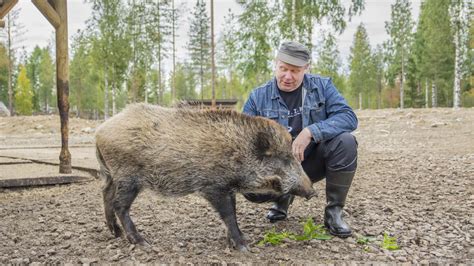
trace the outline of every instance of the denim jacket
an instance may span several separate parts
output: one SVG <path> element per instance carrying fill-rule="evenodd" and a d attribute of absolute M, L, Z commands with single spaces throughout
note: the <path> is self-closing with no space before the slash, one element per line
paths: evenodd
<path fill-rule="evenodd" d="M 330 78 L 305 73 L 303 81 L 303 105 L 302 112 L 303 128 L 308 127 L 312 134 L 313 138 L 316 143 L 331 139 L 344 132 L 351 132 L 357 128 L 358 121 L 356 116 L 352 109 L 335 87 Z M 288 127 L 288 108 L 279 93 L 275 77 L 266 84 L 253 90 L 243 108 L 243 113 L 253 116 L 262 116 L 274 120 L 283 126 Z"/>

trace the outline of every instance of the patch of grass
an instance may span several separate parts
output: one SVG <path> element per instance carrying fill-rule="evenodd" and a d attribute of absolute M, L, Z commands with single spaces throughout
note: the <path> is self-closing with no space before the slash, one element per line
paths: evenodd
<path fill-rule="evenodd" d="M 299 241 L 312 240 L 310 239 L 327 240 L 332 239 L 332 236 L 327 233 L 326 229 L 323 224 L 321 224 L 315 225 L 312 218 L 310 216 L 303 225 L 303 234 L 301 235 L 295 235 L 291 236 L 296 240 Z"/>
<path fill-rule="evenodd" d="M 281 244 L 284 239 L 288 239 L 298 241 L 304 241 L 314 239 L 323 240 L 327 240 L 332 239 L 332 236 L 328 234 L 323 224 L 317 224 L 319 225 L 314 224 L 313 220 L 310 216 L 303 225 L 303 234 L 300 235 L 289 232 L 276 232 L 275 227 L 265 233 L 264 238 L 256 245 L 262 246 L 266 244 L 277 245 Z"/>
<path fill-rule="evenodd" d="M 277 245 L 281 244 L 281 243 L 284 239 L 289 238 L 290 234 L 287 232 L 282 232 L 280 233 L 275 231 L 275 227 L 274 226 L 271 230 L 266 232 L 263 239 L 260 241 L 259 242 L 257 245 L 262 246 L 266 244 Z"/>
<path fill-rule="evenodd" d="M 382 248 L 388 250 L 397 250 L 401 248 L 398 246 L 396 237 L 389 236 L 389 234 L 385 232 L 382 244 Z"/>
<path fill-rule="evenodd" d="M 376 239 L 373 237 L 361 236 L 355 241 L 359 244 L 364 245 L 369 243 L 370 242 L 374 241 Z"/>

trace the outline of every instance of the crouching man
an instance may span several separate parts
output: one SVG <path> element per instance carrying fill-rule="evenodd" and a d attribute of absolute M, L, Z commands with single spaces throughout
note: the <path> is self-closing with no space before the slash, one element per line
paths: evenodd
<path fill-rule="evenodd" d="M 314 183 L 326 178 L 326 194 L 327 204 L 324 215 L 324 222 L 330 233 L 339 237 L 349 237 L 352 233 L 351 227 L 342 219 L 343 209 L 357 166 L 357 143 L 355 137 L 349 133 L 356 129 L 358 122 L 356 116 L 345 100 L 335 87 L 330 78 L 309 74 L 310 53 L 306 47 L 296 42 L 285 42 L 280 47 L 277 54 L 275 65 L 275 77 L 264 85 L 253 90 L 246 102 L 243 109 L 244 113 L 253 116 L 262 116 L 273 120 L 286 127 L 293 138 L 292 149 L 294 155 L 301 163 L 304 170 Z M 266 217 L 273 223 L 286 218 L 288 214 L 288 207 L 292 203 L 294 196 L 288 194 L 274 199 L 270 195 L 256 194 L 245 194 L 246 199 L 255 202 L 275 201 Z"/>

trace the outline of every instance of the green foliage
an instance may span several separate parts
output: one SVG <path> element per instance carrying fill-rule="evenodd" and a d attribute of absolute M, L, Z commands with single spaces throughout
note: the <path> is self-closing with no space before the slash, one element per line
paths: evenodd
<path fill-rule="evenodd" d="M 298 241 L 302 241 L 314 239 L 321 240 L 328 240 L 332 239 L 332 236 L 328 234 L 326 229 L 323 224 L 321 224 L 315 225 L 312 218 L 310 216 L 305 223 L 303 225 L 303 234 L 301 235 L 293 235 L 292 238 Z"/>
<path fill-rule="evenodd" d="M 357 106 L 364 107 L 368 107 L 370 97 L 375 98 L 373 95 L 375 94 L 377 86 L 377 74 L 375 62 L 372 53 L 366 29 L 363 24 L 360 24 L 357 29 L 351 49 L 350 59 L 350 74 L 348 82 L 350 95 L 358 103 Z M 359 102 L 359 94 L 362 94 L 362 102 Z"/>
<path fill-rule="evenodd" d="M 385 232 L 384 235 L 382 244 L 382 248 L 388 250 L 397 250 L 401 248 L 398 246 L 396 237 L 393 237 L 389 236 L 389 234 Z"/>
<path fill-rule="evenodd" d="M 8 64 L 9 62 L 6 48 L 1 42 L 0 45 L 0 99 L 3 103 L 7 104 L 8 100 Z"/>
<path fill-rule="evenodd" d="M 15 105 L 17 113 L 23 115 L 31 115 L 33 107 L 33 92 L 31 87 L 31 83 L 27 76 L 27 72 L 26 68 L 22 65 L 20 65 L 20 69 L 17 82 L 17 86 L 15 96 Z"/>
<path fill-rule="evenodd" d="M 271 75 L 270 63 L 273 58 L 273 53 L 278 43 L 276 32 L 273 30 L 276 26 L 275 16 L 270 5 L 267 1 L 248 1 L 240 3 L 243 11 L 238 20 L 240 26 L 237 33 L 237 38 L 239 41 L 240 57 L 239 68 L 245 78 L 254 81 L 252 88 L 250 90 L 269 79 Z"/>
<path fill-rule="evenodd" d="M 288 239 L 298 241 L 305 241 L 313 239 L 322 240 L 328 240 L 332 239 L 332 236 L 328 234 L 325 228 L 322 224 L 315 225 L 312 218 L 310 216 L 303 224 L 303 234 L 300 235 L 289 232 L 276 232 L 274 227 L 269 231 L 265 233 L 264 238 L 257 244 L 261 246 L 267 244 L 276 245 L 281 244 L 282 240 Z"/>
<path fill-rule="evenodd" d="M 192 12 L 189 33 L 189 40 L 187 47 L 189 52 L 194 73 L 199 77 L 200 83 L 200 94 L 202 99 L 204 96 L 204 88 L 209 80 L 211 68 L 211 54 L 210 31 L 210 19 L 207 13 L 206 6 L 206 1 L 202 0 L 198 0 Z"/>
<path fill-rule="evenodd" d="M 273 227 L 271 230 L 265 233 L 264 238 L 256 245 L 262 246 L 266 244 L 277 245 L 281 244 L 282 241 L 290 237 L 290 233 L 286 232 L 282 232 L 280 233 L 275 231 L 277 230 Z"/>
<path fill-rule="evenodd" d="M 346 89 L 345 79 L 340 71 L 342 64 L 339 50 L 337 46 L 337 41 L 334 35 L 330 32 L 322 32 L 322 37 L 320 41 L 317 45 L 316 52 L 316 61 L 313 68 L 312 72 L 324 76 L 331 77 L 335 86 L 340 91 L 338 92 L 344 93 Z"/>
<path fill-rule="evenodd" d="M 39 103 L 39 95 L 38 97 L 40 84 L 39 76 L 40 70 L 39 71 L 39 66 L 41 62 L 41 58 L 43 53 L 42 49 L 38 46 L 35 46 L 34 50 L 28 58 L 25 67 L 27 71 L 27 76 L 31 83 L 33 94 L 33 104 L 35 112 L 40 110 Z"/>
<path fill-rule="evenodd" d="M 431 86 L 433 82 L 438 89 L 438 104 L 448 106 L 451 100 L 452 96 L 451 90 L 453 82 L 454 68 L 454 45 L 452 41 L 452 34 L 450 25 L 449 6 L 449 0 L 428 0 L 422 3 L 420 11 L 420 24 L 417 31 L 419 42 L 424 42 L 419 49 L 422 49 L 419 60 L 420 71 L 422 72 L 421 77 L 425 77 Z"/>
<path fill-rule="evenodd" d="M 46 111 L 51 106 L 55 106 L 56 102 L 53 96 L 53 91 L 55 91 L 55 65 L 53 61 L 52 57 L 50 53 L 49 46 L 42 49 L 39 67 L 39 87 L 37 97 L 39 103 L 38 104 L 41 110 Z"/>
<path fill-rule="evenodd" d="M 372 242 L 376 239 L 372 237 L 362 236 L 361 236 L 357 238 L 356 243 L 360 244 L 361 245 L 365 245 L 369 243 L 370 242 Z"/>

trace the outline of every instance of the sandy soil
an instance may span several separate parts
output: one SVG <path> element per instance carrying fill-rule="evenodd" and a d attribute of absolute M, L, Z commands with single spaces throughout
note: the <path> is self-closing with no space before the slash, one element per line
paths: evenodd
<path fill-rule="evenodd" d="M 449 109 L 423 110 L 399 110 L 358 111 L 359 129 L 354 132 L 359 142 L 359 168 L 349 196 L 345 214 L 355 233 L 353 237 L 342 239 L 299 241 L 289 240 L 278 246 L 257 246 L 265 232 L 275 227 L 277 231 L 301 232 L 303 221 L 312 216 L 316 224 L 322 223 L 324 204 L 324 181 L 314 185 L 321 195 L 309 201 L 299 199 L 290 207 L 290 219 L 275 225 L 268 223 L 264 217 L 270 204 L 252 204 L 239 195 L 237 199 L 239 224 L 251 243 L 251 254 L 242 254 L 226 248 L 225 231 L 218 216 L 205 200 L 193 195 L 181 198 L 164 198 L 147 191 L 141 194 L 132 207 L 132 215 L 140 232 L 152 243 L 152 249 L 144 250 L 129 244 L 125 239 L 115 239 L 107 229 L 104 222 L 100 180 L 78 184 L 18 189 L 0 189 L 0 263 L 115 263 L 119 262 L 140 263 L 219 263 L 287 264 L 375 262 L 396 263 L 474 263 L 474 109 L 463 109 L 456 111 Z M 0 147 L 27 147 L 59 145 L 59 124 L 57 116 L 0 118 Z M 93 130 L 99 122 L 71 119 L 71 145 L 93 145 Z M 392 251 L 381 248 L 384 232 L 396 237 L 400 249 Z M 363 236 L 374 236 L 373 240 L 365 245 L 356 243 Z M 0 165 L 0 171 L 7 170 Z M 37 149 L 28 150 L 33 154 Z"/>

